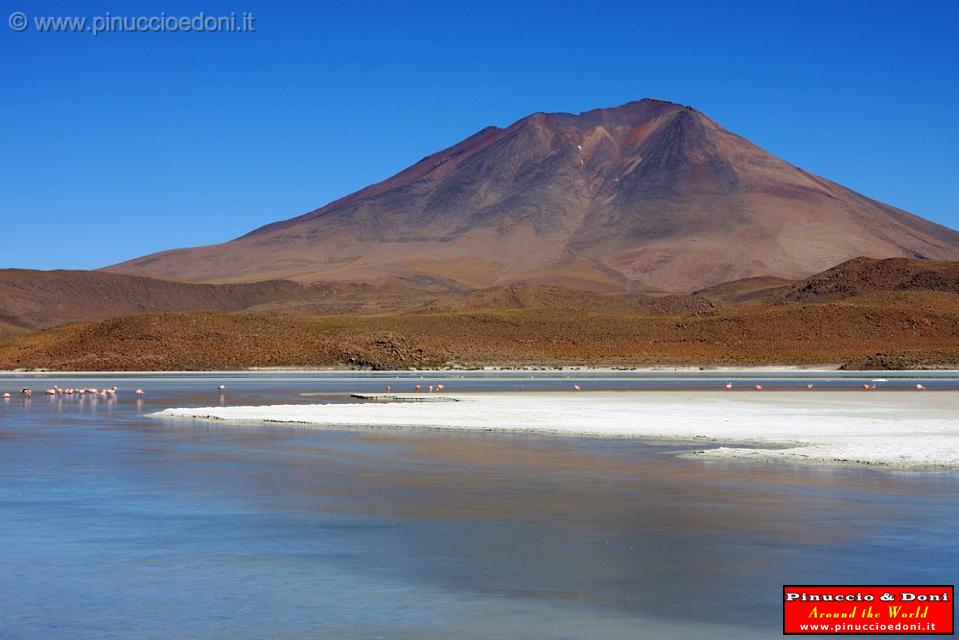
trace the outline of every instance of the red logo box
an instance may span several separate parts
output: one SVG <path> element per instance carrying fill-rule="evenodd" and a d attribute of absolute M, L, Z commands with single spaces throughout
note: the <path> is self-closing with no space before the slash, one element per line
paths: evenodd
<path fill-rule="evenodd" d="M 783 635 L 954 635 L 954 585 L 783 585 Z"/>

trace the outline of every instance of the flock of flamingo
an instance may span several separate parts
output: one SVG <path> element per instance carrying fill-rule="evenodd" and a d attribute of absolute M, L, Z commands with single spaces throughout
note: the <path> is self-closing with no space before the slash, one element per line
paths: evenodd
<path fill-rule="evenodd" d="M 119 390 L 117 386 L 99 389 L 94 387 L 84 388 L 63 388 L 55 384 L 53 387 L 46 390 L 45 394 L 52 398 L 57 398 L 74 397 L 83 398 L 87 397 L 110 400 L 114 399 L 118 396 Z M 33 390 L 29 388 L 22 388 L 19 394 L 26 399 L 32 398 L 33 394 Z M 144 389 L 138 388 L 133 392 L 137 398 L 143 398 L 145 395 Z M 8 400 L 12 398 L 12 393 L 6 392 L 1 395 L 3 399 Z M 225 385 L 221 384 L 217 388 L 221 395 L 225 392 Z"/>
<path fill-rule="evenodd" d="M 119 390 L 117 386 L 99 389 L 94 387 L 84 388 L 64 388 L 54 385 L 53 387 L 46 390 L 45 394 L 50 397 L 77 397 L 82 398 L 87 397 L 103 399 L 113 399 L 117 397 Z M 20 392 L 21 396 L 27 399 L 32 398 L 33 394 L 33 390 L 29 388 L 23 388 Z M 139 388 L 135 390 L 136 397 L 143 397 L 144 391 Z M 10 399 L 13 395 L 8 392 L 2 394 L 3 399 Z"/>
<path fill-rule="evenodd" d="M 445 385 L 441 384 L 432 385 L 428 385 L 425 387 L 421 384 L 415 384 L 414 390 L 418 392 L 422 391 L 426 389 L 428 393 L 438 392 L 442 392 L 446 389 Z M 386 385 L 385 389 L 387 393 L 392 393 L 392 385 Z"/>

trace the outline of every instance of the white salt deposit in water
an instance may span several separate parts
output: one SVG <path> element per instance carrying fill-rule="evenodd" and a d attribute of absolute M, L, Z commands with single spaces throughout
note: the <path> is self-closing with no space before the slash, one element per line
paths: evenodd
<path fill-rule="evenodd" d="M 443 393 L 457 402 L 411 402 L 176 408 L 154 413 L 154 417 L 299 424 L 321 428 L 412 428 L 538 432 L 574 436 L 624 437 L 680 441 L 704 441 L 723 445 L 687 455 L 717 460 L 732 459 L 843 464 L 868 464 L 910 469 L 959 469 L 959 392 L 862 391 L 784 392 L 767 391 L 697 392 L 675 391 L 617 392 L 570 392 Z"/>

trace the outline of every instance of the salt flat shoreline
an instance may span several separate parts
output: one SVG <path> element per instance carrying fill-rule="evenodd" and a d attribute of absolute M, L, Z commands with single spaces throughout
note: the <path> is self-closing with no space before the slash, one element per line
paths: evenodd
<path fill-rule="evenodd" d="M 734 366 L 728 367 L 708 366 L 616 367 L 551 367 L 547 366 L 426 369 L 371 370 L 344 368 L 257 368 L 222 370 L 121 370 L 117 371 L 95 370 L 90 371 L 78 370 L 24 369 L 0 370 L 0 376 L 21 377 L 164 377 L 174 376 L 217 377 L 281 374 L 331 376 L 341 375 L 383 378 L 394 376 L 409 378 L 422 377 L 480 377 L 488 375 L 536 375 L 585 374 L 621 374 L 625 376 L 643 376 L 668 377 L 670 373 L 682 377 L 780 377 L 813 378 L 820 377 L 853 378 L 881 377 L 892 378 L 959 378 L 959 369 L 892 369 L 846 370 L 835 368 L 839 365 L 777 365 L 773 366 Z"/>
<path fill-rule="evenodd" d="M 148 415 L 155 418 L 209 420 L 237 423 L 281 423 L 311 428 L 344 429 L 380 428 L 523 432 L 582 437 L 630 438 L 686 443 L 704 442 L 712 446 L 684 455 L 701 459 L 869 466 L 914 470 L 959 470 L 959 391 L 897 393 L 855 392 L 822 394 L 785 391 L 744 392 L 702 391 L 598 391 L 594 392 L 496 392 L 450 393 L 441 395 L 456 402 L 369 402 L 363 403 L 181 408 L 173 408 Z M 392 394 L 413 399 L 418 394 Z"/>
<path fill-rule="evenodd" d="M 345 373 L 386 375 L 393 374 L 413 375 L 417 374 L 552 373 L 649 373 L 654 374 L 677 373 L 741 373 L 745 374 L 760 373 L 818 373 L 855 374 L 868 373 L 868 370 L 844 370 L 839 368 L 842 364 L 817 364 L 813 365 L 700 366 L 695 365 L 631 366 L 604 367 L 598 366 L 556 366 L 540 365 L 518 366 L 487 366 L 471 368 L 407 369 L 383 370 L 361 369 L 342 367 L 257 367 L 226 370 L 207 369 L 201 370 L 93 370 L 23 369 L 0 369 L 0 375 L 183 375 L 187 374 L 216 375 L 262 373 L 267 374 L 300 373 L 336 374 Z M 931 369 L 927 370 L 875 370 L 887 373 L 917 373 L 959 371 L 947 369 Z"/>

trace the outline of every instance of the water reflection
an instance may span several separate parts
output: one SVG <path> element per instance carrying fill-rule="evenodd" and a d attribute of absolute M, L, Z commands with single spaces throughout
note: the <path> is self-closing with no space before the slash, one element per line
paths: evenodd
<path fill-rule="evenodd" d="M 167 406 L 207 405 L 227 399 L 209 379 L 124 381 L 117 399 L 78 397 L 0 405 L 0 601 L 0 636 L 17 638 L 160 637 L 514 638 L 772 637 L 780 634 L 782 583 L 944 583 L 959 551 L 954 532 L 959 522 L 956 473 L 910 473 L 676 460 L 677 447 L 619 440 L 549 438 L 525 434 L 380 431 L 322 432 L 275 426 L 168 423 L 143 418 L 143 414 Z M 347 401 L 347 384 L 266 379 L 229 383 L 229 403 L 316 402 L 300 392 L 330 392 L 322 401 Z M 146 386 L 148 396 L 132 398 L 135 384 Z M 359 384 L 381 389 L 382 379 Z"/>

